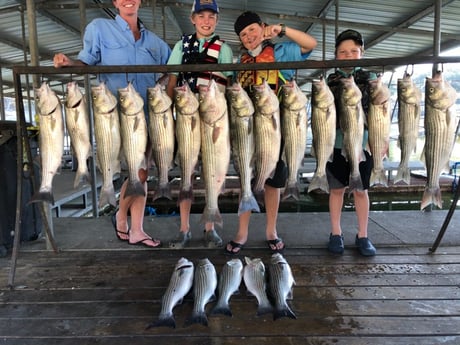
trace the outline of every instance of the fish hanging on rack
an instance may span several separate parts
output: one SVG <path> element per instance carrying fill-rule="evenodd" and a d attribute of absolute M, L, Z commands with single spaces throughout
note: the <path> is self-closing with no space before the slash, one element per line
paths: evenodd
<path fill-rule="evenodd" d="M 47 82 L 43 82 L 40 88 L 35 88 L 35 98 L 39 122 L 39 153 L 41 165 L 41 182 L 39 190 L 31 198 L 30 202 L 38 202 L 42 201 L 54 204 L 54 198 L 52 190 L 52 185 L 53 179 L 59 168 L 61 167 L 64 147 L 64 123 L 61 103 L 55 92 L 49 86 Z"/>

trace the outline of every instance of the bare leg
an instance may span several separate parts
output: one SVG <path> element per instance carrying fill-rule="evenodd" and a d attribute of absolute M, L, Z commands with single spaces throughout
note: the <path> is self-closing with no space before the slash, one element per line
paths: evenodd
<path fill-rule="evenodd" d="M 358 237 L 360 238 L 367 237 L 369 210 L 369 199 L 367 190 L 363 191 L 354 191 L 354 199 L 355 207 L 358 223 Z"/>
<path fill-rule="evenodd" d="M 147 185 L 146 181 L 147 175 L 147 171 L 143 169 L 140 169 L 139 176 L 144 186 L 145 196 L 131 196 L 125 197 L 125 193 L 128 181 L 127 179 L 122 186 L 120 196 L 119 209 L 117 213 L 117 227 L 122 228 L 127 226 L 128 210 L 130 211 L 131 219 L 131 225 L 129 233 L 129 243 L 135 243 L 146 239 L 150 239 L 142 242 L 147 246 L 156 247 L 160 244 L 160 240 L 152 240 L 150 236 L 143 231 L 143 224 L 147 192 Z M 120 221 L 120 225 L 118 225 L 118 221 Z"/>
<path fill-rule="evenodd" d="M 187 233 L 190 229 L 190 217 L 191 207 L 192 201 L 189 199 L 184 199 L 179 203 L 180 215 L 180 232 Z"/>
<path fill-rule="evenodd" d="M 265 184 L 264 200 L 265 204 L 266 216 L 266 240 L 274 240 L 278 239 L 277 228 L 277 218 L 279 209 L 280 197 L 280 189 Z M 285 246 L 283 242 L 279 241 L 276 245 L 270 243 L 271 250 L 282 250 Z"/>
<path fill-rule="evenodd" d="M 331 231 L 332 235 L 342 235 L 341 224 L 341 215 L 342 211 L 345 188 L 341 189 L 331 189 L 329 197 L 329 208 L 331 227 Z"/>

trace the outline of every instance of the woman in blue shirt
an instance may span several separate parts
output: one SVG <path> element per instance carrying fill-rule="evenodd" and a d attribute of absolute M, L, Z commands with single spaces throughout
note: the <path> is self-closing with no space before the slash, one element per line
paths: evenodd
<path fill-rule="evenodd" d="M 138 12 L 141 0 L 128 1 L 120 0 L 114 0 L 113 3 L 119 13 L 114 20 L 101 18 L 93 20 L 86 28 L 83 43 L 83 48 L 80 52 L 76 61 L 61 53 L 54 55 L 54 67 L 93 65 L 151 65 L 166 64 L 170 54 L 170 48 L 165 42 L 152 32 L 146 29 L 143 24 L 139 21 Z M 125 181 L 121 189 L 118 211 L 113 215 L 112 220 L 117 236 L 120 240 L 127 241 L 131 244 L 138 244 L 153 248 L 162 245 L 159 240 L 151 238 L 143 229 L 143 224 L 146 196 L 125 196 L 127 181 Z M 153 87 L 158 79 L 159 75 L 152 73 L 135 73 L 127 75 L 123 73 L 116 73 L 112 74 L 103 74 L 99 76 L 100 81 L 104 81 L 113 94 L 117 95 L 117 89 L 126 87 L 128 80 L 132 82 L 134 87 L 144 99 L 146 105 L 147 87 Z M 148 174 L 148 170 L 140 169 L 139 176 L 145 187 Z M 128 229 L 128 209 L 131 216 L 131 227 Z"/>

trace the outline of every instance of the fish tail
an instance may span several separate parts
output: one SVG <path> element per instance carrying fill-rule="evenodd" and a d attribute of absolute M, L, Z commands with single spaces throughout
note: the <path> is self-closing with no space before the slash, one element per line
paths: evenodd
<path fill-rule="evenodd" d="M 287 185 L 283 193 L 282 200 L 286 200 L 290 198 L 292 198 L 296 200 L 297 202 L 299 199 L 299 188 L 297 183 L 292 183 Z"/>
<path fill-rule="evenodd" d="M 206 326 L 208 326 L 208 319 L 205 312 L 194 312 L 190 318 L 186 320 L 185 325 L 186 326 L 188 326 L 194 324 L 200 324 Z"/>
<path fill-rule="evenodd" d="M 440 208 L 442 208 L 442 204 L 441 191 L 439 187 L 433 188 L 429 188 L 427 187 L 424 192 L 421 203 L 421 210 L 425 209 L 425 208 L 431 204 L 433 204 L 439 207 Z"/>
<path fill-rule="evenodd" d="M 159 320 L 148 325 L 146 329 L 148 329 L 156 327 L 163 327 L 176 328 L 176 324 L 175 320 L 173 316 L 168 316 L 170 317 L 160 318 Z"/>
<path fill-rule="evenodd" d="M 379 170 L 375 170 L 373 169 L 371 173 L 370 182 L 371 185 L 375 185 L 377 184 L 385 186 L 387 186 L 387 179 L 385 173 L 385 171 L 380 169 Z"/>
<path fill-rule="evenodd" d="M 179 192 L 178 200 L 178 204 L 179 203 L 184 200 L 192 200 L 192 202 L 194 198 L 193 195 L 193 190 L 191 186 L 189 187 L 191 188 L 183 190 L 182 188 Z"/>
<path fill-rule="evenodd" d="M 410 185 L 410 172 L 408 168 L 409 167 L 404 167 L 400 166 L 397 171 L 397 173 L 394 180 L 394 183 L 401 181 L 405 182 L 408 185 Z"/>
<path fill-rule="evenodd" d="M 211 222 L 215 223 L 222 227 L 223 223 L 222 217 L 218 208 L 210 208 L 206 206 L 204 210 L 201 218 L 200 223 L 204 223 Z"/>
<path fill-rule="evenodd" d="M 360 191 L 364 190 L 362 183 L 362 181 L 360 175 L 354 176 L 350 175 L 349 184 L 349 193 L 351 193 L 355 190 L 360 190 Z"/>
<path fill-rule="evenodd" d="M 267 303 L 259 304 L 257 311 L 257 316 L 259 316 L 271 313 L 273 310 L 272 306 L 271 306 L 268 301 Z"/>
<path fill-rule="evenodd" d="M 129 181 L 126 189 L 124 197 L 132 196 L 137 195 L 145 196 L 145 190 L 143 184 L 139 181 L 133 181 L 135 182 Z"/>
<path fill-rule="evenodd" d="M 329 186 L 326 175 L 319 176 L 315 174 L 313 177 L 313 178 L 308 187 L 308 192 L 310 192 L 316 189 L 318 189 L 322 190 L 327 193 L 329 193 Z"/>
<path fill-rule="evenodd" d="M 54 199 L 53 195 L 51 191 L 41 191 L 43 192 L 38 191 L 38 192 L 34 194 L 29 202 L 30 205 L 30 203 L 41 202 L 47 202 L 52 204 L 53 206 L 54 204 Z"/>
<path fill-rule="evenodd" d="M 170 200 L 172 200 L 171 193 L 170 185 L 168 184 L 163 184 L 165 185 L 160 185 L 154 193 L 153 197 L 153 201 L 160 198 L 166 198 Z"/>
<path fill-rule="evenodd" d="M 238 216 L 248 211 L 260 212 L 260 209 L 256 199 L 255 198 L 253 194 L 249 195 L 251 196 L 244 197 L 241 199 L 238 210 Z"/>
<path fill-rule="evenodd" d="M 77 189 L 78 187 L 90 184 L 91 180 L 91 177 L 88 170 L 78 171 L 77 169 L 76 175 L 74 181 L 74 186 L 73 184 L 74 189 Z"/>
<path fill-rule="evenodd" d="M 286 305 L 282 308 L 278 309 L 276 309 L 273 316 L 273 320 L 276 320 L 283 317 L 288 317 L 292 319 L 297 319 L 297 318 L 294 312 L 290 309 L 288 305 Z"/>
<path fill-rule="evenodd" d="M 217 305 L 212 309 L 211 314 L 211 315 L 215 315 L 219 314 L 228 316 L 232 317 L 232 313 L 230 308 L 228 304 L 226 305 Z"/>
<path fill-rule="evenodd" d="M 109 204 L 115 207 L 117 206 L 117 202 L 114 189 L 113 184 L 109 186 L 102 186 L 101 191 L 99 199 L 99 207 L 103 207 L 104 205 Z"/>

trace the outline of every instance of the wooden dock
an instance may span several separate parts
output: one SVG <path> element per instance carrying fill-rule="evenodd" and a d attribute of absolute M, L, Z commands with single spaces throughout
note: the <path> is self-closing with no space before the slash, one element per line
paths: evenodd
<path fill-rule="evenodd" d="M 201 325 L 183 326 L 192 310 L 194 296 L 190 295 L 174 309 L 176 329 L 162 327 L 147 329 L 148 324 L 157 319 L 161 306 L 161 298 L 168 284 L 174 265 L 181 256 L 196 262 L 203 257 L 209 258 L 219 272 L 225 262 L 234 257 L 224 254 L 223 249 L 204 249 L 201 243 L 202 231 L 198 214 L 192 214 L 192 246 L 184 250 L 154 249 L 129 245 L 116 239 L 109 217 L 89 218 L 58 218 L 54 220 L 55 236 L 61 252 L 55 253 L 47 250 L 43 239 L 22 244 L 19 255 L 14 289 L 6 286 L 10 265 L 9 258 L 0 258 L 0 339 L 2 344 L 12 345 L 151 344 L 318 344 L 325 345 L 364 344 L 423 345 L 460 344 L 460 214 L 455 213 L 441 246 L 433 254 L 429 250 L 446 215 L 446 209 L 429 212 L 404 211 L 370 212 L 369 233 L 378 250 L 378 256 L 367 258 L 359 256 L 353 243 L 356 229 L 354 212 L 345 212 L 342 219 L 346 248 L 343 256 L 331 256 L 325 248 L 329 231 L 328 213 L 281 213 L 278 222 L 278 232 L 288 245 L 284 255 L 291 266 L 296 282 L 289 304 L 297 316 L 296 320 L 285 318 L 274 321 L 272 315 L 256 316 L 257 300 L 247 295 L 244 283 L 240 286 L 240 293 L 229 300 L 234 317 L 210 316 L 208 328 Z M 254 214 L 251 220 L 250 239 L 239 257 L 261 257 L 266 265 L 271 257 L 264 241 L 264 214 Z M 178 230 L 178 217 L 145 217 L 145 230 L 166 243 L 173 238 Z M 224 229 L 218 229 L 225 241 L 231 240 L 237 225 L 237 214 L 224 214 Z M 214 302 L 207 304 L 208 313 Z"/>

